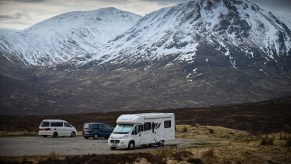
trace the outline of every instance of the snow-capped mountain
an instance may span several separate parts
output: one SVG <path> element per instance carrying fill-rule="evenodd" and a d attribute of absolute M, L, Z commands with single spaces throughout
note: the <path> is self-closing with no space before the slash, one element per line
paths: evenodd
<path fill-rule="evenodd" d="M 260 60 L 265 62 L 265 64 L 271 61 L 276 63 L 283 58 L 291 55 L 291 30 L 290 22 L 274 14 L 247 0 L 194 0 L 172 7 L 164 8 L 145 16 L 139 21 L 129 30 L 112 40 L 98 51 L 87 61 L 82 61 L 79 63 L 84 64 L 90 61 L 97 60 L 99 64 L 106 63 L 118 64 L 122 63 L 133 64 L 141 63 L 145 62 L 150 63 L 157 61 L 165 57 L 173 59 L 167 64 L 171 64 L 174 61 L 180 61 L 195 62 L 200 53 L 207 45 L 209 53 L 204 55 L 204 63 L 213 62 L 208 56 L 211 50 L 215 50 L 214 54 L 221 54 L 226 57 L 233 68 L 244 67 L 246 60 L 240 59 L 245 56 L 251 61 Z M 280 67 L 286 67 L 281 64 Z"/>
<path fill-rule="evenodd" d="M 0 90 L 1 94 L 0 113 L 11 114 L 19 113 L 34 114 L 69 113 L 76 112 L 117 111 L 151 109 L 178 108 L 253 102 L 291 95 L 291 25 L 287 20 L 247 0 L 193 0 L 153 12 L 140 19 L 127 30 L 99 44 L 98 30 L 88 32 L 85 36 L 71 42 L 81 29 L 89 27 L 80 25 L 79 30 L 73 30 L 65 36 L 61 33 L 57 33 L 62 43 L 54 45 L 61 48 L 50 48 L 54 52 L 39 53 L 41 49 L 31 51 L 35 56 L 25 53 L 17 53 L 39 46 L 26 41 L 30 44 L 24 44 L 25 33 L 30 33 L 29 29 L 16 34 L 20 38 L 22 46 L 5 41 L 12 38 L 5 38 L 1 40 L 2 49 L 6 49 L 4 55 L 18 56 L 26 63 L 36 65 L 45 65 L 49 67 L 22 67 L 9 61 L 0 54 Z M 100 24 L 100 29 L 106 30 L 108 25 Z M 50 30 L 43 30 L 39 35 L 44 36 Z M 47 54 L 49 60 L 40 60 L 38 53 L 43 59 Z M 62 53 L 66 53 L 68 57 L 63 60 Z M 85 40 L 94 36 L 96 40 Z M 80 45 L 79 40 L 85 41 Z M 44 44 L 44 49 L 49 49 Z M 115 14 L 112 19 L 116 19 Z M 18 49 L 14 49 L 15 44 Z"/>
<path fill-rule="evenodd" d="M 112 8 L 104 8 L 92 11 L 79 11 L 62 14 L 36 24 L 24 30 L 9 35 L 9 34 L 0 37 L 0 50 L 5 56 L 11 60 L 16 59 L 20 60 L 28 65 L 51 65 L 61 63 L 68 60 L 77 55 L 90 53 L 96 51 L 96 49 L 101 47 L 109 40 L 117 35 L 122 33 L 128 29 L 141 18 L 141 16 L 131 13 L 119 10 L 111 7 Z"/>

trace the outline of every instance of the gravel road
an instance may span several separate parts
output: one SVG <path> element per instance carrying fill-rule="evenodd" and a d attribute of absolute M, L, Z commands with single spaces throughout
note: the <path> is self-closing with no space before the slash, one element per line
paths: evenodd
<path fill-rule="evenodd" d="M 111 150 L 107 145 L 107 139 L 100 139 L 96 140 L 90 139 L 87 140 L 80 136 L 72 138 L 68 137 L 51 138 L 35 137 L 14 137 L 0 138 L 0 156 L 22 156 L 45 155 L 49 155 L 53 151 L 60 155 L 74 155 L 95 154 L 105 154 L 122 153 L 143 152 L 147 152 L 156 149 L 155 147 L 137 148 L 134 150 Z M 177 140 L 165 142 L 166 147 L 167 146 L 175 144 L 180 148 L 185 147 L 191 147 L 199 144 L 193 140 L 185 139 L 175 139 Z"/>

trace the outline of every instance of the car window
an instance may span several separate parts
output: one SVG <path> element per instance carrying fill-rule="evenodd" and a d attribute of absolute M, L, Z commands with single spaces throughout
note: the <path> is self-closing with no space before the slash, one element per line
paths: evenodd
<path fill-rule="evenodd" d="M 86 123 L 85 123 L 83 127 L 84 128 L 89 128 L 90 126 L 90 124 Z"/>
<path fill-rule="evenodd" d="M 49 127 L 49 122 L 42 121 L 40 126 L 43 127 Z"/>
<path fill-rule="evenodd" d="M 112 128 L 107 124 L 105 124 L 105 128 L 108 129 Z"/>
<path fill-rule="evenodd" d="M 65 127 L 70 127 L 70 124 L 66 122 L 64 124 Z"/>
<path fill-rule="evenodd" d="M 63 122 L 51 122 L 51 127 L 63 127 Z"/>
<path fill-rule="evenodd" d="M 93 124 L 93 128 L 95 129 L 99 129 L 99 124 Z"/>
<path fill-rule="evenodd" d="M 105 125 L 104 124 L 100 124 L 100 129 L 105 129 Z"/>

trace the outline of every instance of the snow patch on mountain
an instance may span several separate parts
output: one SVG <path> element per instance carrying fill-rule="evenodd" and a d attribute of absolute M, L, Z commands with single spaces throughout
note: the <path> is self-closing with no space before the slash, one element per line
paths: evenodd
<path fill-rule="evenodd" d="M 10 54 L 5 56 L 10 58 L 14 55 L 20 60 L 29 65 L 51 65 L 61 63 L 69 60 L 77 55 L 90 53 L 101 47 L 108 41 L 117 35 L 120 34 L 128 29 L 141 18 L 141 16 L 131 13 L 119 10 L 111 7 L 112 8 L 104 8 L 92 11 L 80 11 L 65 13 L 36 24 L 22 31 L 7 35 L 2 36 L 0 39 L 0 50 L 5 54 Z"/>
<path fill-rule="evenodd" d="M 206 42 L 218 51 L 227 56 L 233 68 L 238 69 L 237 60 L 234 56 L 239 52 L 251 58 L 255 58 L 258 52 L 269 61 L 281 56 L 287 55 L 291 55 L 291 39 L 290 24 L 276 16 L 272 13 L 247 0 L 196 0 L 180 4 L 173 7 L 164 8 L 147 15 L 140 20 L 129 30 L 113 39 L 103 47 L 94 53 L 90 59 L 78 63 L 82 65 L 95 60 L 101 64 L 109 62 L 113 64 L 122 63 L 138 63 L 155 61 L 167 56 L 174 56 L 176 61 L 181 61 L 194 62 L 197 51 L 202 42 Z"/>

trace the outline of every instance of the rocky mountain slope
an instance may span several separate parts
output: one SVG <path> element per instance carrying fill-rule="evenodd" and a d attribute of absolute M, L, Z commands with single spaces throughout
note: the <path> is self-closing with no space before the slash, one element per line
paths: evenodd
<path fill-rule="evenodd" d="M 90 53 L 101 47 L 109 40 L 128 29 L 141 18 L 141 16 L 131 13 L 119 10 L 115 8 L 104 8 L 92 11 L 79 11 L 62 14 L 36 24 L 22 31 L 1 36 L 0 41 L 0 51 L 9 59 L 15 61 L 19 60 L 27 65 L 42 66 L 52 65 L 61 63 L 79 55 L 80 54 L 85 54 Z"/>
<path fill-rule="evenodd" d="M 291 95 L 291 41 L 290 24 L 287 20 L 248 1 L 238 0 L 193 0 L 171 7 L 162 9 L 147 15 L 141 19 L 128 30 L 110 40 L 99 48 L 97 47 L 88 53 L 80 53 L 76 56 L 58 63 L 44 63 L 45 67 L 21 67 L 12 63 L 4 62 L 1 76 L 1 93 L 6 93 L 1 95 L 1 113 L 11 114 L 16 113 L 37 114 L 97 112 L 116 111 L 191 107 L 241 103 L 246 102 L 253 102 Z"/>

